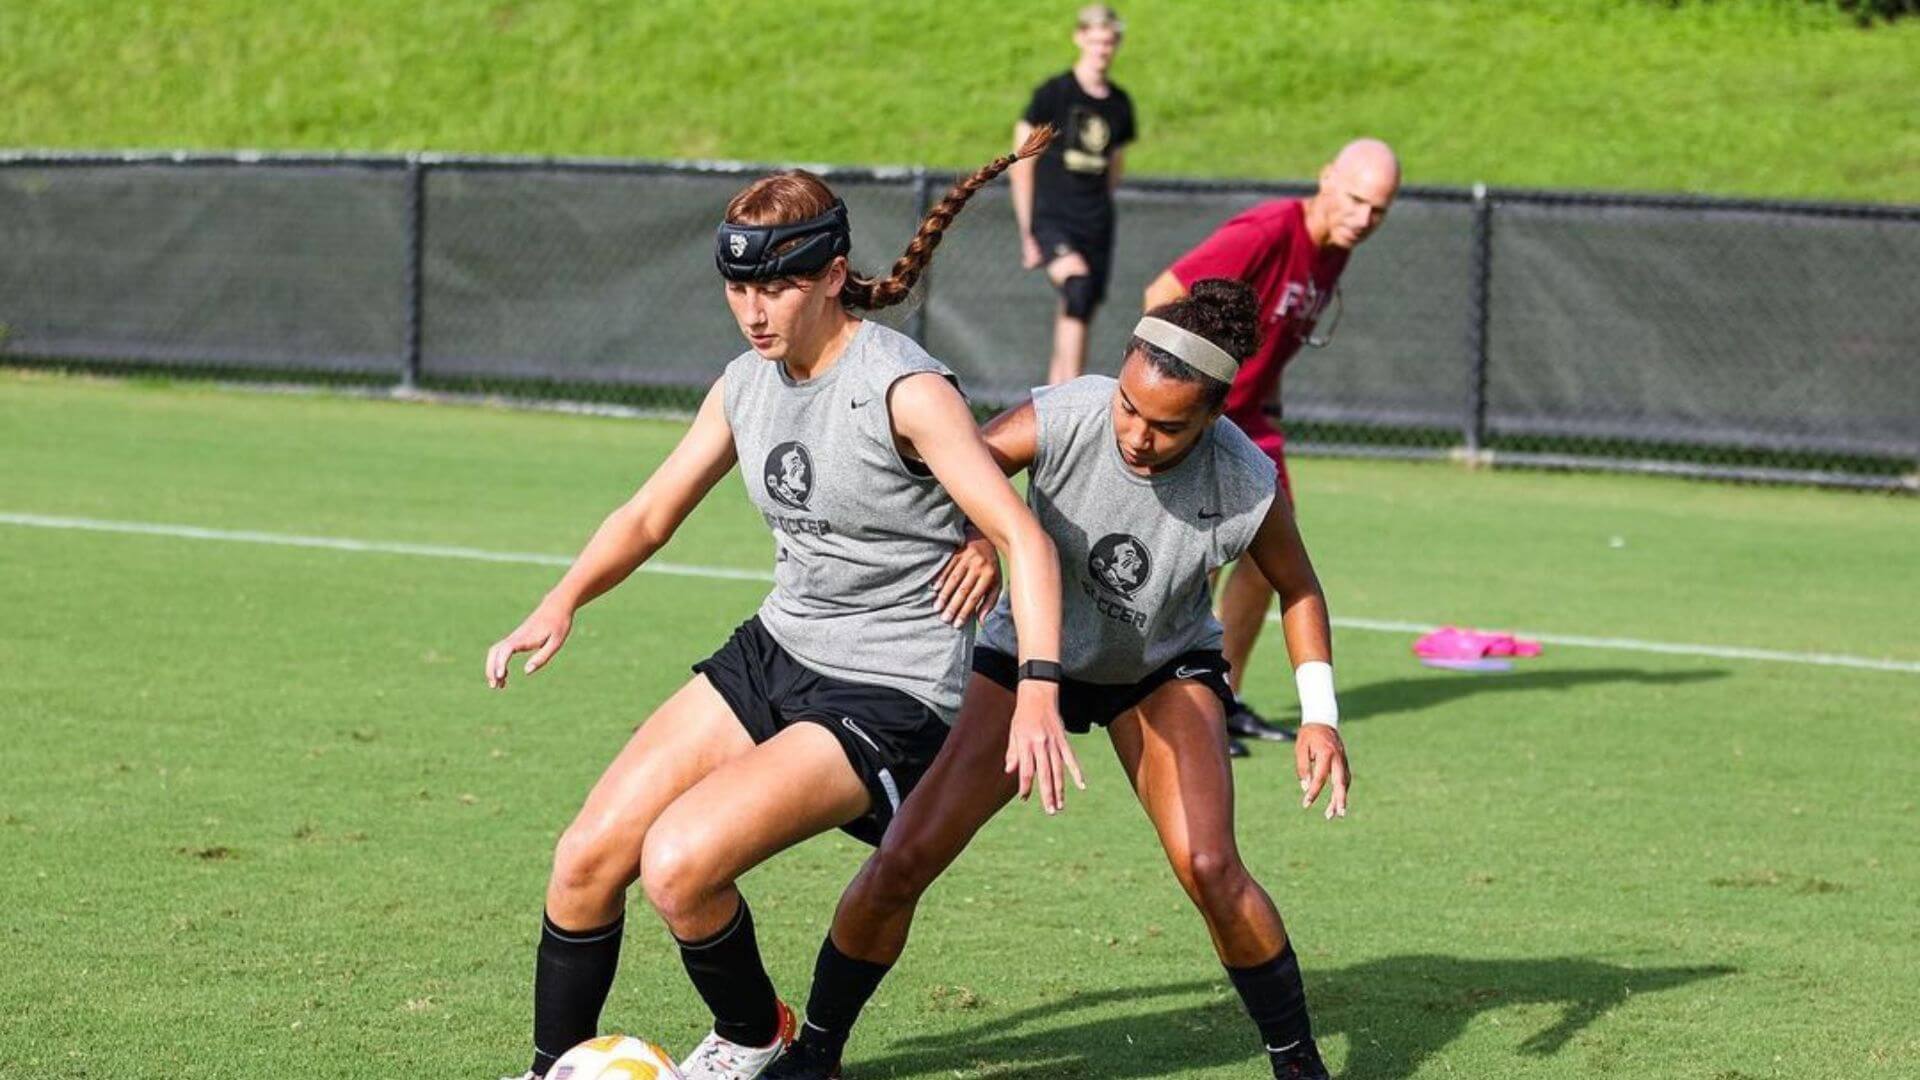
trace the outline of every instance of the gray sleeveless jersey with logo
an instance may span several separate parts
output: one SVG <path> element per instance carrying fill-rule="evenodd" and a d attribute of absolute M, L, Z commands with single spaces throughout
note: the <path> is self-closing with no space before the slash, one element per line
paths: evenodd
<path fill-rule="evenodd" d="M 917 472 L 897 453 L 886 398 L 895 381 L 918 372 L 952 375 L 907 336 L 866 320 L 831 369 L 814 379 L 795 383 L 780 364 L 749 351 L 729 363 L 724 375 L 724 402 L 746 490 L 775 535 L 775 585 L 758 612 L 769 634 L 804 666 L 831 677 L 898 689 L 924 702 L 950 722 L 959 706 L 971 655 L 971 631 L 948 626 L 938 616 L 931 584 L 962 538 L 963 516 L 942 487 L 921 468 Z"/>
<path fill-rule="evenodd" d="M 1215 422 L 1178 466 L 1152 477 L 1133 472 L 1119 455 L 1111 414 L 1116 381 L 1107 376 L 1086 376 L 1034 394 L 1037 452 L 1031 469 L 1028 502 L 1059 552 L 1063 593 L 1062 662 L 1069 678 L 1112 685 L 1136 682 L 1185 652 L 1221 647 L 1221 628 L 1211 611 L 1207 575 L 1240 555 L 1253 539 L 1276 493 L 1275 466 L 1238 427 L 1223 418 Z M 984 627 L 981 644 L 1014 655 L 1016 640 L 1009 602 L 1004 595 Z"/>

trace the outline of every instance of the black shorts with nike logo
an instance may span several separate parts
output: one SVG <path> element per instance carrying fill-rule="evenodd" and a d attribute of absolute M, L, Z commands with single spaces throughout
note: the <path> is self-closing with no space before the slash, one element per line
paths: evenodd
<path fill-rule="evenodd" d="M 1196 650 L 1180 655 L 1136 682 L 1123 684 L 1101 684 L 1067 678 L 1061 683 L 1060 708 L 1064 728 L 1076 734 L 1088 733 L 1095 726 L 1104 727 L 1145 699 L 1164 684 L 1177 679 L 1188 679 L 1203 685 L 1219 697 L 1225 709 L 1231 711 L 1236 700 L 1227 678 L 1230 666 L 1219 650 Z M 974 672 L 1011 691 L 1018 688 L 1018 659 L 998 650 L 976 645 L 973 660 Z"/>
<path fill-rule="evenodd" d="M 898 689 L 849 681 L 821 674 L 803 665 L 774 640 L 757 615 L 739 626 L 718 652 L 692 666 L 695 673 L 706 676 L 757 746 L 794 723 L 811 722 L 831 733 L 871 796 L 870 811 L 841 828 L 855 838 L 876 847 L 900 806 L 931 765 L 945 741 L 949 727 L 930 707 Z"/>

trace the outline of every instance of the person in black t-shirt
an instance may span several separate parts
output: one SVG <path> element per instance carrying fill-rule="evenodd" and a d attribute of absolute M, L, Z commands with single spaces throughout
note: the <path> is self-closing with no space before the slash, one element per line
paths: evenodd
<path fill-rule="evenodd" d="M 1021 239 L 1023 268 L 1045 266 L 1048 279 L 1059 294 L 1048 380 L 1052 385 L 1079 377 L 1084 367 L 1089 321 L 1106 293 L 1114 235 L 1113 191 L 1122 176 L 1124 148 L 1137 134 L 1130 97 L 1107 79 L 1107 73 L 1122 38 L 1123 24 L 1112 8 L 1096 3 L 1080 10 L 1074 39 L 1081 55 L 1071 70 L 1040 84 L 1015 129 L 1015 144 L 1020 146 L 1036 127 L 1051 123 L 1061 135 L 1042 157 L 1016 164 L 1009 174 Z"/>

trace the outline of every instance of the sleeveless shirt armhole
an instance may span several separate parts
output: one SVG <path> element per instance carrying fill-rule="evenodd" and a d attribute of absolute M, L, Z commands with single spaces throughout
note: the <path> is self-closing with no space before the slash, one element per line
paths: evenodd
<path fill-rule="evenodd" d="M 880 414 L 884 418 L 878 431 L 869 424 L 868 433 L 883 443 L 891 460 L 909 476 L 923 480 L 934 480 L 932 470 L 923 462 L 910 459 L 901 453 L 900 438 L 893 421 L 891 410 L 891 395 L 895 386 L 904 379 L 923 374 L 939 374 L 960 394 L 963 403 L 968 401 L 955 374 L 940 367 L 928 366 L 904 370 L 896 369 L 887 373 L 886 380 L 876 394 L 883 404 Z"/>

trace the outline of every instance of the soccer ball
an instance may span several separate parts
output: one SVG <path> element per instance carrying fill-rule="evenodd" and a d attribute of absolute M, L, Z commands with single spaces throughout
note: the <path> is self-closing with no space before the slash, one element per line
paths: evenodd
<path fill-rule="evenodd" d="M 560 1057 L 547 1074 L 547 1080 L 681 1080 L 681 1075 L 665 1050 L 648 1041 L 624 1035 L 603 1035 L 579 1044 Z"/>

